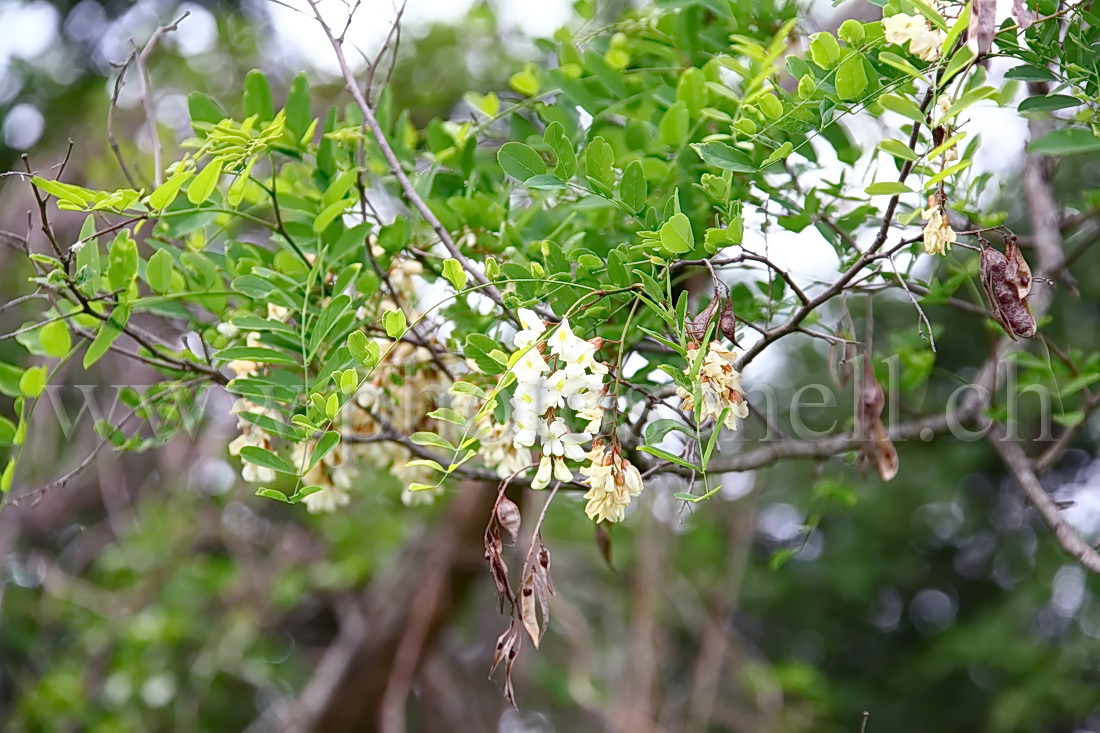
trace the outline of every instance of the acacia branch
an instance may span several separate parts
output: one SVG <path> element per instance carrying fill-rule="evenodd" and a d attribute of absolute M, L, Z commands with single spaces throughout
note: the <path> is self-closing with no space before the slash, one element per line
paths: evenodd
<path fill-rule="evenodd" d="M 508 314 L 509 310 L 505 305 L 499 291 L 486 277 L 461 251 L 446 228 L 415 189 L 379 123 L 370 104 L 365 97 L 347 61 L 342 40 L 337 38 L 322 17 L 316 0 L 307 0 L 318 23 L 322 28 L 333 49 L 347 89 L 352 96 L 387 163 L 407 199 L 416 209 L 433 230 L 449 254 L 479 283 L 484 286 L 484 292 Z"/>

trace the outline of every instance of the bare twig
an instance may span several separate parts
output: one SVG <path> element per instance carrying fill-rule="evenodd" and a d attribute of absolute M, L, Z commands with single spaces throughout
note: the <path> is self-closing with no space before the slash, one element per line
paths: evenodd
<path fill-rule="evenodd" d="M 510 313 L 499 291 L 486 277 L 461 251 L 446 228 L 419 194 L 405 172 L 401 163 L 385 135 L 370 105 L 366 99 L 347 61 L 342 41 L 337 38 L 322 17 L 316 0 L 307 0 L 335 53 L 346 87 L 363 115 L 365 121 L 406 198 L 416 209 L 433 230 L 450 255 L 479 283 L 485 286 L 483 292 L 501 307 L 505 313 Z"/>
<path fill-rule="evenodd" d="M 190 11 L 184 11 L 178 19 L 168 25 L 158 27 L 153 33 L 144 47 L 139 50 L 135 44 L 135 60 L 141 86 L 141 96 L 147 119 L 154 160 L 154 185 L 158 187 L 163 183 L 163 152 L 157 131 L 156 114 L 154 109 L 150 83 L 147 66 L 147 61 L 160 38 L 167 33 L 176 30 L 179 24 L 190 15 Z"/>

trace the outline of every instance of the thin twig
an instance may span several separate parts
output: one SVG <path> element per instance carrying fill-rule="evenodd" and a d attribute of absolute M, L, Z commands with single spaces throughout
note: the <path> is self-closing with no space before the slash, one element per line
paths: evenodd
<path fill-rule="evenodd" d="M 157 130 L 156 114 L 154 108 L 147 66 L 147 61 L 160 38 L 167 33 L 176 30 L 179 24 L 190 15 L 190 11 L 184 11 L 179 18 L 169 25 L 157 27 L 142 50 L 134 44 L 136 56 L 135 61 L 141 87 L 141 96 L 146 115 L 150 138 L 153 150 L 154 168 L 154 186 L 159 187 L 163 182 L 163 165 L 162 161 L 163 153 Z"/>

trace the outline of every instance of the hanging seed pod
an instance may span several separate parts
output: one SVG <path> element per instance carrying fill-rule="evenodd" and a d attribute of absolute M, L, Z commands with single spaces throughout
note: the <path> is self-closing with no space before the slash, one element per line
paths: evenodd
<path fill-rule="evenodd" d="M 719 329 L 735 346 L 737 345 L 736 336 L 736 319 L 732 304 L 732 298 L 727 294 L 723 302 L 723 307 L 719 319 Z"/>
<path fill-rule="evenodd" d="M 718 305 L 718 299 L 716 296 L 710 303 L 704 311 L 699 314 L 692 320 L 687 322 L 685 325 L 687 333 L 692 340 L 696 343 L 702 342 L 706 335 L 707 328 L 717 309 Z"/>
<path fill-rule="evenodd" d="M 1025 30 L 1035 22 L 1036 18 L 1036 12 L 1027 8 L 1025 0 L 1013 0 L 1012 15 L 1020 28 Z"/>
<path fill-rule="evenodd" d="M 1032 285 L 1031 271 L 1019 248 L 1016 237 L 1010 234 L 1005 241 L 1005 256 L 1008 264 L 1006 274 L 1009 282 L 1016 286 L 1020 300 L 1024 299 L 1029 295 Z"/>
<path fill-rule="evenodd" d="M 995 16 L 997 4 L 997 0 L 972 0 L 970 22 L 967 34 L 968 45 L 975 55 L 979 56 L 988 52 L 991 48 L 996 28 Z"/>
<path fill-rule="evenodd" d="M 1006 241 L 1006 248 L 1012 255 L 1011 265 L 1006 255 L 990 247 L 984 247 L 981 252 L 979 275 L 988 299 L 992 314 L 1011 338 L 1032 338 L 1036 331 L 1036 323 L 1021 292 L 1030 292 L 1031 282 L 1030 270 L 1015 244 Z"/>

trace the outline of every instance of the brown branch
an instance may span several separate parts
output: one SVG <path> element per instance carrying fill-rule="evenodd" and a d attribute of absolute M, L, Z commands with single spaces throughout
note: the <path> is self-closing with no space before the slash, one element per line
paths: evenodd
<path fill-rule="evenodd" d="M 1054 534 L 1059 546 L 1085 568 L 1100 575 L 1100 554 L 1082 538 L 1065 518 L 1058 504 L 1043 487 L 1036 476 L 1032 463 L 1020 445 L 1008 439 L 1002 426 L 983 417 L 981 421 L 989 428 L 988 438 L 1018 482 L 1022 491 Z"/>
<path fill-rule="evenodd" d="M 160 38 L 169 32 L 176 30 L 179 24 L 190 15 L 190 11 L 184 11 L 179 18 L 169 25 L 158 27 L 153 33 L 143 49 L 139 50 L 135 43 L 135 60 L 141 87 L 141 98 L 145 111 L 153 150 L 154 166 L 154 186 L 159 187 L 163 181 L 163 167 L 162 160 L 163 152 L 156 126 L 156 116 L 152 98 L 150 81 L 148 76 L 147 61 Z"/>
<path fill-rule="evenodd" d="M 416 209 L 433 230 L 447 251 L 476 281 L 484 286 L 484 292 L 508 314 L 509 310 L 505 305 L 499 291 L 486 277 L 461 251 L 446 228 L 419 194 L 405 172 L 401 163 L 385 135 L 370 105 L 364 96 L 348 63 L 343 48 L 343 42 L 334 36 L 331 29 L 323 19 L 316 0 L 307 0 L 332 47 L 348 90 L 363 116 L 392 173 L 400 186 L 406 198 Z"/>

